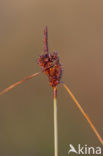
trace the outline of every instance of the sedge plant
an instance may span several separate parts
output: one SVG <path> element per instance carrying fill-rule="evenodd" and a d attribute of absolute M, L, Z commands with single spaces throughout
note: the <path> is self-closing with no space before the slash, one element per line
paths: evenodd
<path fill-rule="evenodd" d="M 95 127 L 93 123 L 84 110 L 76 98 L 71 91 L 64 82 L 61 82 L 62 72 L 62 64 L 61 66 L 60 61 L 57 53 L 55 50 L 52 54 L 49 52 L 48 45 L 48 30 L 47 25 L 44 30 L 44 53 L 39 57 L 38 62 L 42 69 L 41 71 L 33 74 L 20 81 L 17 82 L 11 85 L 7 88 L 0 92 L 0 95 L 2 95 L 7 92 L 9 91 L 18 85 L 39 75 L 42 73 L 46 74 L 47 75 L 49 79 L 49 83 L 50 85 L 53 89 L 53 95 L 54 103 L 53 101 L 54 107 L 54 156 L 58 156 L 58 126 L 57 109 L 57 88 L 58 84 L 62 84 L 62 85 L 66 90 L 69 94 L 82 114 L 89 124 L 95 134 L 102 145 L 103 145 L 103 140 L 102 138 Z"/>

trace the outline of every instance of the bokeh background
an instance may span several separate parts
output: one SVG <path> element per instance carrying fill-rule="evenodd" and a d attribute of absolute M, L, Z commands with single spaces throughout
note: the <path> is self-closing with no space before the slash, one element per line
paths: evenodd
<path fill-rule="evenodd" d="M 89 0 L 81 1 L 83 0 L 34 0 L 0 0 L 0 91 L 13 83 L 41 70 L 37 63 L 37 59 L 43 52 L 43 30 L 46 24 L 48 25 L 49 33 L 49 51 L 57 50 L 59 54 L 63 67 L 63 76 L 62 80 L 66 83 L 76 96 L 80 103 L 91 119 L 103 138 L 103 116 L 102 118 L 103 110 L 103 1 Z M 48 78 L 43 74 L 35 78 L 26 82 L 0 97 L 0 155 L 5 156 L 52 156 L 53 154 L 53 98 L 53 92 L 48 82 Z M 77 144 L 92 146 L 101 146 L 97 138 L 69 95 L 61 85 L 58 86 L 58 115 L 59 137 L 59 156 L 67 156 L 70 143 L 77 147 Z"/>

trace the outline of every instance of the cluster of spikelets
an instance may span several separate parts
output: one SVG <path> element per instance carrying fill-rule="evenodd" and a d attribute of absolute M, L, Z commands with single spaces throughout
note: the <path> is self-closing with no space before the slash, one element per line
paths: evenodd
<path fill-rule="evenodd" d="M 53 52 L 52 54 L 48 53 L 46 53 L 40 56 L 39 61 L 38 59 L 39 64 L 42 68 L 42 69 L 47 76 L 48 76 L 50 85 L 53 87 L 57 86 L 60 82 L 60 81 L 62 74 L 62 66 L 61 66 L 57 52 Z"/>

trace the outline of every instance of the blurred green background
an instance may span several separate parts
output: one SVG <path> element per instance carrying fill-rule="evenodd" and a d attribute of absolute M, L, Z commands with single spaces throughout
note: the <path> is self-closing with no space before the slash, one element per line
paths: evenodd
<path fill-rule="evenodd" d="M 63 80 L 73 92 L 86 112 L 89 116 L 102 136 L 103 138 L 103 119 L 102 115 L 103 109 L 103 64 L 103 1 L 89 0 L 81 1 L 83 0 L 34 0 L 0 0 L 0 90 L 1 90 L 33 73 L 37 72 L 41 70 L 37 63 L 37 59 L 43 52 L 43 30 L 46 24 L 48 25 L 49 33 L 49 47 L 50 51 L 57 50 L 59 54 L 63 67 Z M 26 82 L 0 97 L 0 156 L 53 156 L 53 100 L 53 92 L 51 87 L 49 85 L 48 78 L 43 74 L 35 78 Z M 73 144 L 76 148 L 78 144 L 92 146 L 101 146 L 97 138 L 69 95 L 61 85 L 58 86 L 58 115 L 59 137 L 59 156 L 67 156 L 68 152 L 69 144 Z"/>

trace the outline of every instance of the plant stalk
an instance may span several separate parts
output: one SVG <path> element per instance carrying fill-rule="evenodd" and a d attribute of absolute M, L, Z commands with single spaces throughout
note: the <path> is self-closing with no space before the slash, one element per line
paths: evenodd
<path fill-rule="evenodd" d="M 54 156 L 58 156 L 58 128 L 57 115 L 57 89 L 55 86 L 53 92 L 54 90 Z"/>

